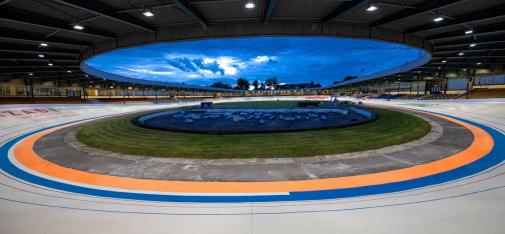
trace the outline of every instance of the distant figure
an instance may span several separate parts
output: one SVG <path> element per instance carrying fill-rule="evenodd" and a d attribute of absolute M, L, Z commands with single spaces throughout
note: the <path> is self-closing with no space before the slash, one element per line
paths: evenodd
<path fill-rule="evenodd" d="M 335 97 L 334 96 L 332 102 L 333 100 L 333 106 L 336 107 L 338 106 L 339 102 L 339 100 Z"/>

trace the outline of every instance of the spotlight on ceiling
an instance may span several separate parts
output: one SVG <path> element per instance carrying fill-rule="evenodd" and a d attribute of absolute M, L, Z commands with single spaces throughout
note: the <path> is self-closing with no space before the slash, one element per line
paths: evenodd
<path fill-rule="evenodd" d="M 459 56 L 463 56 L 464 54 L 464 52 L 459 52 L 458 54 Z"/>
<path fill-rule="evenodd" d="M 149 10 L 144 10 L 142 14 L 147 17 L 152 17 L 155 15 Z"/>
<path fill-rule="evenodd" d="M 73 26 L 74 29 L 79 30 L 83 30 L 84 28 L 82 25 L 76 24 Z"/>
<path fill-rule="evenodd" d="M 478 44 L 475 43 L 473 43 L 468 46 L 470 47 L 474 47 Z"/>
<path fill-rule="evenodd" d="M 378 10 L 378 6 L 374 4 L 369 4 L 367 8 L 366 7 L 366 11 L 370 12 L 374 12 L 374 11 Z"/>
<path fill-rule="evenodd" d="M 255 8 L 255 3 L 251 2 L 249 2 L 245 4 L 245 8 L 247 9 L 251 9 Z"/>
<path fill-rule="evenodd" d="M 477 62 L 476 65 L 481 65 L 482 63 L 481 62 Z"/>
<path fill-rule="evenodd" d="M 33 73 L 30 73 L 27 75 L 32 76 L 33 76 Z"/>
<path fill-rule="evenodd" d="M 40 43 L 40 46 L 42 47 L 46 47 L 49 45 L 46 43 Z"/>
<path fill-rule="evenodd" d="M 53 63 L 48 63 L 48 66 L 53 66 Z"/>
<path fill-rule="evenodd" d="M 67 70 L 67 73 L 71 73 L 71 71 L 69 70 Z"/>
<path fill-rule="evenodd" d="M 442 63 L 446 63 L 447 61 L 448 60 L 443 60 Z"/>
<path fill-rule="evenodd" d="M 465 34 L 469 35 L 467 34 L 472 34 L 473 32 L 473 30 L 471 29 L 469 29 L 465 31 Z"/>
<path fill-rule="evenodd" d="M 437 17 L 432 20 L 435 22 L 439 22 L 444 20 L 444 18 L 442 17 Z"/>
<path fill-rule="evenodd" d="M 44 58 L 46 56 L 43 54 L 38 54 L 39 59 L 40 58 Z"/>

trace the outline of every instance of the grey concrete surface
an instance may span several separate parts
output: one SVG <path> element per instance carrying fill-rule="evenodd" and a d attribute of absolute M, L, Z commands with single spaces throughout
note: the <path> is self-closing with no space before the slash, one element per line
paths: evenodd
<path fill-rule="evenodd" d="M 410 167 L 441 159 L 463 150 L 470 145 L 473 139 L 471 132 L 462 126 L 431 115 L 420 113 L 414 114 L 434 122 L 443 129 L 442 136 L 433 141 L 394 151 L 373 150 L 362 153 L 335 155 L 331 157 L 320 157 L 312 160 L 296 159 L 273 162 L 257 162 L 243 163 L 239 160 L 232 160 L 232 163 L 214 164 L 207 163 L 203 160 L 180 160 L 146 157 L 137 157 L 129 155 L 112 154 L 99 150 L 95 150 L 88 147 L 84 150 L 79 146 L 74 148 L 67 138 L 71 138 L 79 126 L 75 126 L 63 129 L 47 135 L 36 142 L 34 148 L 35 152 L 45 159 L 61 166 L 95 173 L 125 177 L 164 180 L 195 181 L 271 181 L 304 180 L 348 176 L 374 173 Z"/>
<path fill-rule="evenodd" d="M 79 234 L 83 233 L 132 234 L 140 233 L 251 234 L 285 233 L 294 234 L 317 233 L 366 233 L 389 234 L 394 233 L 445 234 L 449 233 L 468 234 L 490 234 L 505 233 L 505 166 L 501 164 L 493 168 L 470 177 L 442 184 L 402 192 L 361 197 L 312 201 L 262 203 L 218 204 L 184 203 L 163 203 L 93 197 L 54 190 L 22 181 L 0 172 L 0 233 L 13 234 L 24 233 Z M 22 134 L 42 128 L 70 121 L 112 114 L 118 114 L 141 109 L 160 108 L 160 106 L 133 106 L 123 105 L 91 106 L 79 105 L 58 107 L 58 112 L 25 116 L 14 116 L 0 120 L 0 143 Z M 487 125 L 500 131 L 505 131 L 505 99 L 500 100 L 469 100 L 374 102 L 378 104 L 411 108 L 456 116 Z M 56 105 L 17 105 L 0 108 L 6 110 L 19 110 L 33 108 L 51 108 Z"/>

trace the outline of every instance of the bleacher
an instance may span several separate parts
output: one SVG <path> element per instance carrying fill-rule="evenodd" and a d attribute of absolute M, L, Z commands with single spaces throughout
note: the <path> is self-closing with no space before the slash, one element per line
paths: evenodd
<path fill-rule="evenodd" d="M 86 100 L 79 97 L 36 97 L 32 100 L 31 98 L 24 96 L 26 97 L 18 96 L 12 96 L 10 97 L 1 97 L 0 100 L 0 104 L 34 104 L 32 103 L 39 104 L 87 104 L 91 103 Z"/>
<path fill-rule="evenodd" d="M 388 94 L 383 94 L 379 96 L 378 95 L 377 99 L 394 99 L 396 95 Z"/>
<path fill-rule="evenodd" d="M 425 95 L 419 94 L 420 95 L 414 94 L 407 94 L 409 95 L 404 95 L 402 98 L 405 100 L 413 100 L 418 99 L 424 96 Z"/>
<path fill-rule="evenodd" d="M 475 99 L 494 98 L 505 98 L 505 88 L 475 88 L 468 93 L 468 98 L 471 99 Z M 458 99 L 464 99 L 466 98 L 466 94 L 465 94 L 458 96 Z"/>
<path fill-rule="evenodd" d="M 100 104 L 150 104 L 159 103 L 159 104 L 163 103 L 167 104 L 168 103 L 186 102 L 201 101 L 206 100 L 202 98 L 168 98 L 164 97 L 166 98 L 157 98 L 159 99 L 151 98 L 95 98 L 89 99 L 91 103 Z"/>
<path fill-rule="evenodd" d="M 119 98 L 97 98 L 99 99 L 94 99 L 93 103 L 112 104 L 124 104 L 122 103 L 129 104 L 153 104 L 153 103 L 150 99 L 146 98 L 123 98 L 125 99 Z"/>
<path fill-rule="evenodd" d="M 423 95 L 420 97 L 418 98 L 421 100 L 440 100 L 449 99 L 453 99 L 459 96 L 456 94 L 431 94 L 429 95 Z"/>
<path fill-rule="evenodd" d="M 458 97 L 458 95 L 454 94 L 418 94 L 420 95 L 414 94 L 383 94 L 375 98 L 380 99 L 387 99 L 408 100 L 433 100 L 452 99 Z"/>

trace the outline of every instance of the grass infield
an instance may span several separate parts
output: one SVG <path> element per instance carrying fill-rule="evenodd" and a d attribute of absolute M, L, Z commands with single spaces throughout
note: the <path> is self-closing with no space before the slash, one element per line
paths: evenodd
<path fill-rule="evenodd" d="M 430 124 L 421 118 L 401 112 L 383 109 L 368 108 L 377 115 L 377 120 L 361 125 L 341 128 L 309 131 L 280 133 L 224 135 L 213 135 L 173 132 L 143 128 L 133 124 L 132 120 L 136 117 L 146 113 L 139 113 L 101 120 L 78 130 L 76 136 L 79 141 L 92 147 L 128 154 L 162 157 L 187 158 L 205 158 L 209 159 L 228 158 L 261 158 L 284 157 L 302 157 L 353 152 L 380 148 L 404 143 L 418 139 L 427 134 L 431 128 Z M 229 108 L 266 108 L 270 107 L 281 108 L 295 107 L 297 102 L 285 101 L 278 102 L 251 102 L 215 104 L 214 107 Z"/>

